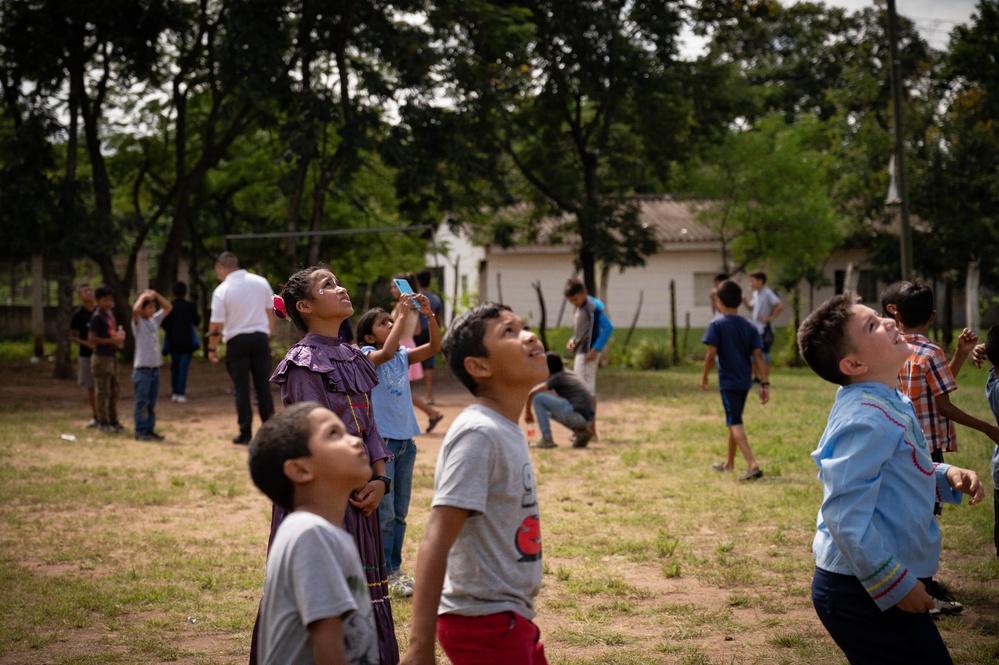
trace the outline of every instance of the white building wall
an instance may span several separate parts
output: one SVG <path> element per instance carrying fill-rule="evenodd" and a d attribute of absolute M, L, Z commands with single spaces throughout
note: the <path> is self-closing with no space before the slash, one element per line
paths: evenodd
<path fill-rule="evenodd" d="M 479 277 L 479 267 L 485 255 L 485 249 L 472 244 L 464 234 L 453 234 L 446 223 L 442 223 L 435 235 L 435 244 L 426 258 L 428 267 L 439 267 L 443 269 L 442 297 L 445 307 L 444 320 L 445 324 L 451 321 L 455 315 L 456 309 L 458 314 L 464 311 L 468 303 L 476 304 L 480 292 Z"/>

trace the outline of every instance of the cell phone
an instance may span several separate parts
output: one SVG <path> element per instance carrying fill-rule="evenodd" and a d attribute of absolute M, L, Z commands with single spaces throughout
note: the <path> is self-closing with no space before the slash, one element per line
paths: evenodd
<path fill-rule="evenodd" d="M 400 294 L 408 294 L 412 296 L 414 295 L 412 288 L 407 279 L 397 278 L 393 280 L 396 287 L 399 290 Z M 414 309 L 418 309 L 419 305 L 414 297 L 412 307 Z"/>

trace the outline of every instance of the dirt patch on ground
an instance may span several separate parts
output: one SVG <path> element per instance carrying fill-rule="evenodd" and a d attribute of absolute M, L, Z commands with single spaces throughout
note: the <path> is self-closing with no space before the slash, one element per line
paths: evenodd
<path fill-rule="evenodd" d="M 803 590 L 811 580 L 807 570 L 795 576 L 793 589 L 784 594 L 758 594 L 688 576 L 664 576 L 660 562 L 613 555 L 602 558 L 598 568 L 619 578 L 623 585 L 620 594 L 572 594 L 547 581 L 574 561 L 549 554 L 546 546 L 546 584 L 540 597 L 538 618 L 552 662 L 634 663 L 635 659 L 615 660 L 616 649 L 637 644 L 661 645 L 647 662 L 841 662 L 842 658 L 821 627 Z M 185 483 L 187 477 L 218 469 L 245 455 L 245 448 L 229 443 L 237 429 L 230 382 L 223 367 L 201 362 L 193 363 L 187 405 L 170 402 L 168 372 L 163 372 L 158 418 L 168 440 L 155 449 L 158 456 L 150 462 L 123 432 L 121 455 L 95 457 L 81 453 L 100 435 L 83 427 L 88 415 L 82 391 L 72 382 L 50 379 L 48 365 L 10 365 L 0 367 L 0 405 L 8 414 L 40 405 L 66 413 L 79 413 L 78 425 L 69 432 L 78 438 L 43 453 L 61 463 L 73 466 L 72 483 L 96 483 L 106 473 L 146 474 L 158 483 Z M 234 546 L 218 534 L 250 531 L 247 541 L 257 543 L 245 557 L 261 569 L 268 510 L 241 472 L 211 480 L 208 487 L 189 487 L 190 500 L 179 507 L 138 506 L 118 516 L 123 530 L 161 534 L 182 530 L 183 542 L 216 542 L 221 555 Z M 116 627 L 67 630 L 58 640 L 37 649 L 10 651 L 0 658 L 0 665 L 81 662 L 135 662 Z M 437 405 L 446 418 L 432 434 L 419 437 L 411 524 L 418 525 L 407 539 L 406 559 L 412 563 L 431 495 L 434 462 L 448 425 L 472 399 L 446 372 L 438 372 Z M 245 631 L 213 631 L 193 616 L 191 624 L 177 631 L 170 649 L 155 660 L 185 663 L 244 663 L 248 638 Z M 72 562 L 45 561 L 32 553 L 29 542 L 15 563 L 39 578 L 99 577 L 122 565 L 112 546 L 104 563 L 86 568 Z M 613 426 L 614 437 L 638 439 L 649 434 L 649 420 L 635 400 L 601 400 L 601 419 Z M 20 519 L 57 519 L 69 529 L 84 529 L 101 509 L 70 501 L 45 515 L 23 515 Z M 554 463 L 598 465 L 617 454 L 611 442 L 595 441 L 589 451 L 558 450 L 560 455 L 590 455 L 582 457 L 544 458 L 535 468 Z M 539 470 L 540 495 L 543 502 L 579 501 L 582 490 L 571 480 L 550 480 Z M 689 545 L 711 553 L 718 536 L 715 524 L 704 524 L 690 538 Z M 232 596 L 244 615 L 252 616 L 259 595 L 253 590 L 217 590 Z M 136 612 L 110 621 L 139 628 L 161 621 L 155 614 Z M 119 413 L 125 423 L 131 422 L 131 387 L 123 367 Z M 823 646 L 822 654 L 802 661 L 790 650 L 799 639 Z M 744 556 L 749 559 L 774 555 L 762 528 L 759 540 Z M 717 420 L 717 416 L 700 416 L 668 408 L 655 416 L 663 421 L 684 415 L 689 420 Z M 401 643 L 408 628 L 408 608 L 399 612 Z M 188 450 L 195 445 L 199 447 L 180 461 L 170 456 L 170 449 Z M 602 615 L 598 636 L 592 635 L 592 617 Z M 228 498 L 222 515 L 215 502 L 220 494 Z M 59 435 L 36 426 L 37 435 L 55 437 Z M 591 506 L 602 500 L 586 498 L 583 503 Z M 950 576 L 953 583 L 961 585 L 960 577 Z M 427 416 L 417 413 L 423 427 Z"/>

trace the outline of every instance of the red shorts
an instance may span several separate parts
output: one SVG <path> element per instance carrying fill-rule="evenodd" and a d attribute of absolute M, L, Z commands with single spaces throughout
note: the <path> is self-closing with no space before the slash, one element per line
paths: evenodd
<path fill-rule="evenodd" d="M 543 644 L 540 640 L 540 631 L 534 623 L 513 612 L 476 616 L 466 616 L 454 614 L 444 614 L 437 617 L 437 637 L 445 653 L 454 665 L 493 665 L 500 663 L 507 665 L 547 665 Z"/>

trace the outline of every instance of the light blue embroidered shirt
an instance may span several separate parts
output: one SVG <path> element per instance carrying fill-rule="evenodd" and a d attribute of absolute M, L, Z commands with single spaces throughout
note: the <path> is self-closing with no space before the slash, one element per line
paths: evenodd
<path fill-rule="evenodd" d="M 880 383 L 867 382 L 844 386 L 838 390 L 824 434 L 812 456 L 818 466 L 824 494 L 818 516 L 813 548 L 817 567 L 830 572 L 857 576 L 882 611 L 892 607 L 913 589 L 918 578 L 932 577 L 938 566 L 940 551 L 940 531 L 933 512 L 934 501 L 960 503 L 961 495 L 950 488 L 945 474 L 950 465 L 934 464 L 910 400 L 896 390 Z"/>

